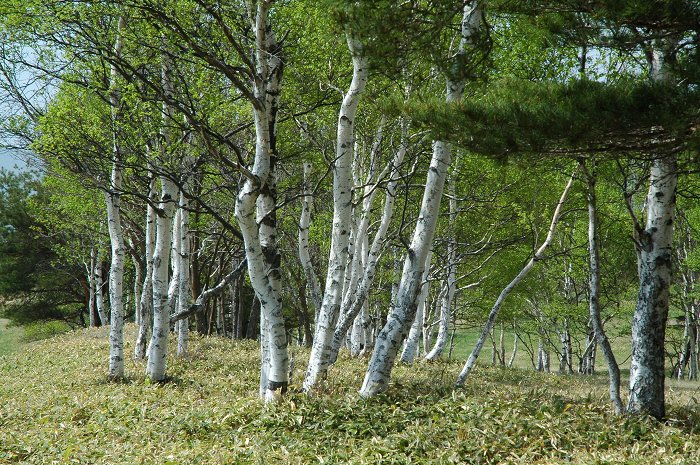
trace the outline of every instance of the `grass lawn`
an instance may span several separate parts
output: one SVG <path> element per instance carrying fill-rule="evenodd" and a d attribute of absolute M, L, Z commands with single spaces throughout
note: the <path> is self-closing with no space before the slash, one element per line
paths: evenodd
<path fill-rule="evenodd" d="M 23 340 L 24 330 L 20 327 L 12 326 L 8 327 L 9 320 L 4 319 L 0 319 L 0 356 L 8 354 L 19 349 L 23 343 L 22 338 Z"/>
<path fill-rule="evenodd" d="M 418 363 L 412 367 L 396 366 L 388 393 L 369 400 L 357 396 L 367 360 L 348 360 L 344 352 L 330 372 L 325 385 L 312 398 L 297 392 L 309 352 L 294 347 L 296 366 L 291 392 L 281 403 L 266 407 L 257 398 L 259 348 L 255 342 L 234 342 L 220 338 L 192 337 L 189 357 L 168 360 L 169 382 L 151 385 L 144 377 L 144 364 L 127 362 L 127 380 L 110 384 L 106 379 L 108 355 L 107 328 L 76 331 L 31 344 L 0 359 L 0 463 L 47 464 L 308 464 L 312 463 L 353 464 L 446 464 L 455 463 L 582 464 L 605 463 L 652 464 L 693 463 L 700 454 L 700 415 L 695 386 L 673 386 L 668 389 L 669 419 L 662 423 L 642 418 L 614 417 L 608 402 L 605 377 L 558 376 L 525 370 L 477 367 L 464 389 L 453 390 L 452 384 L 461 366 L 461 362 Z M 134 327 L 127 325 L 125 353 L 133 350 Z"/>

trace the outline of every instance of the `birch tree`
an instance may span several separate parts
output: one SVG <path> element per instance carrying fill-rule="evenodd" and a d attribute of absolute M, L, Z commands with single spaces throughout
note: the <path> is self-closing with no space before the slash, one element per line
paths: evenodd
<path fill-rule="evenodd" d="M 123 326 L 124 322 L 123 287 L 125 248 L 121 221 L 120 198 L 122 187 L 122 157 L 119 125 L 121 125 L 120 108 L 122 103 L 117 81 L 119 74 L 113 65 L 111 71 L 111 87 L 110 102 L 113 114 L 113 157 L 110 187 L 105 193 L 107 208 L 108 226 L 111 248 L 111 260 L 109 282 L 110 308 L 111 312 L 110 323 L 110 349 L 109 378 L 118 379 L 124 376 Z M 125 26 L 125 18 L 121 15 L 118 20 L 116 41 L 114 47 L 114 56 L 120 56 L 122 47 L 121 33 Z"/>
<path fill-rule="evenodd" d="M 311 391 L 324 376 L 330 361 L 331 343 L 339 314 L 346 271 L 352 214 L 352 167 L 354 143 L 354 121 L 358 105 L 369 76 L 368 60 L 363 54 L 362 43 L 348 31 L 347 41 L 353 64 L 353 74 L 350 86 L 344 97 L 338 117 L 336 151 L 336 157 L 333 166 L 333 203 L 334 207 L 331 245 L 323 300 L 316 324 L 314 338 L 308 366 L 303 385 L 305 391 Z"/>
<path fill-rule="evenodd" d="M 439 140 L 433 142 L 433 152 L 420 209 L 419 217 L 405 259 L 397 297 L 397 303 L 388 316 L 386 324 L 378 335 L 374 350 L 360 392 L 363 397 L 374 396 L 387 388 L 394 361 L 401 344 L 406 335 L 415 316 L 416 308 L 416 298 L 419 292 L 428 252 L 432 244 L 445 181 L 451 158 L 451 150 L 448 143 Z M 464 4 L 462 15 L 458 49 L 452 59 L 454 70 L 447 76 L 446 91 L 446 102 L 455 103 L 461 100 L 465 84 L 462 67 L 466 65 L 468 49 L 477 44 L 477 36 L 483 24 L 483 7 L 480 1 L 469 1 Z"/>
<path fill-rule="evenodd" d="M 460 386 L 464 384 L 475 364 L 486 339 L 492 331 L 499 311 L 503 303 L 507 297 L 512 291 L 529 273 L 537 262 L 543 259 L 543 254 L 551 243 L 554 237 L 555 230 L 561 216 L 564 203 L 572 187 L 574 180 L 574 175 L 572 175 L 569 180 L 564 189 L 560 199 L 554 211 L 547 235 L 543 242 L 523 268 L 509 284 L 501 291 L 488 316 L 486 323 L 483 328 L 475 345 L 457 379 L 456 385 Z M 542 362 L 543 366 L 548 366 L 548 356 Z"/>
<path fill-rule="evenodd" d="M 628 412 L 645 412 L 661 420 L 665 415 L 665 370 L 665 331 L 668 312 L 672 270 L 673 242 L 673 228 L 676 201 L 677 167 L 677 154 L 669 153 L 662 157 L 654 159 L 651 167 L 646 205 L 646 222 L 643 227 L 633 214 L 635 241 L 638 258 L 639 290 L 637 304 L 632 322 L 632 352 L 630 370 L 630 384 Z M 673 80 L 668 61 L 677 44 L 672 38 L 655 41 L 646 51 L 651 80 L 660 83 L 667 83 Z"/>

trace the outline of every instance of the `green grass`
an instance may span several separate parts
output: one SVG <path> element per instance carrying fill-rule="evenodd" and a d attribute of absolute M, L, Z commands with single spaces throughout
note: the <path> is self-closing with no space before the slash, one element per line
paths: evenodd
<path fill-rule="evenodd" d="M 0 356 L 8 354 L 19 349 L 23 342 L 24 332 L 23 328 L 15 326 L 8 326 L 9 321 L 5 319 L 0 319 Z"/>
<path fill-rule="evenodd" d="M 169 359 L 170 382 L 152 385 L 143 377 L 144 365 L 127 361 L 127 379 L 119 384 L 106 381 L 108 350 L 106 327 L 79 331 L 28 344 L 23 349 L 0 358 L 0 463 L 47 464 L 196 464 L 421 463 L 447 464 L 452 463 L 590 464 L 595 463 L 688 463 L 700 455 L 700 411 L 692 385 L 669 388 L 669 421 L 660 423 L 640 418 L 614 417 L 608 405 L 605 377 L 561 376 L 487 367 L 477 368 L 464 389 L 453 391 L 452 384 L 462 362 L 443 362 L 397 367 L 388 393 L 366 401 L 357 395 L 367 360 L 349 360 L 343 356 L 330 371 L 328 381 L 312 399 L 294 391 L 279 404 L 265 407 L 257 398 L 259 348 L 255 342 L 233 342 L 226 339 L 191 337 L 191 355 L 184 359 Z M 297 390 L 308 352 L 294 348 L 297 368 L 291 388 Z M 133 349 L 133 325 L 127 331 L 126 353 Z"/>

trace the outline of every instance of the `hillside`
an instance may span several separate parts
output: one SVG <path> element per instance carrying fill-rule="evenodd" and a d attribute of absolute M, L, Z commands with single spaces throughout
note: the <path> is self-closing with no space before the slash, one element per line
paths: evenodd
<path fill-rule="evenodd" d="M 663 424 L 645 420 L 612 417 L 608 406 L 605 380 L 540 374 L 525 371 L 484 368 L 477 370 L 464 391 L 452 392 L 451 385 L 460 364 L 421 364 L 413 369 L 399 367 L 389 394 L 366 401 L 355 394 L 365 367 L 364 363 L 341 359 L 322 393 L 312 399 L 294 393 L 278 406 L 265 407 L 256 399 L 258 344 L 193 336 L 189 358 L 170 361 L 171 381 L 159 386 L 147 383 L 142 365 L 128 363 L 128 380 L 122 383 L 106 383 L 105 368 L 108 347 L 105 329 L 89 329 L 26 345 L 22 350 L 0 358 L 0 463 L 62 464 L 75 463 L 98 464 L 345 463 L 689 463 L 700 454 L 700 427 L 695 420 L 699 415 L 692 388 L 669 390 L 672 419 Z M 297 349 L 294 382 L 301 377 L 306 354 Z M 131 326 L 126 341 L 134 340 Z"/>

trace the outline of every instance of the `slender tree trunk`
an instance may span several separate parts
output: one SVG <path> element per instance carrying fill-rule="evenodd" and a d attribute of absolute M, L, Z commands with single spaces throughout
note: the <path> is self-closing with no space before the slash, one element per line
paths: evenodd
<path fill-rule="evenodd" d="M 189 206 L 188 201 L 184 194 L 180 191 L 180 209 L 179 218 L 180 224 L 179 231 L 180 237 L 179 244 L 178 259 L 180 262 L 180 268 L 178 286 L 177 313 L 185 311 L 189 308 L 192 298 L 190 291 L 190 241 L 189 218 Z M 188 344 L 189 320 L 186 318 L 178 322 L 177 331 L 177 356 L 186 356 Z"/>
<path fill-rule="evenodd" d="M 400 359 L 401 363 L 412 364 L 414 360 L 419 354 L 419 345 L 423 329 L 424 311 L 430 285 L 427 281 L 430 269 L 430 264 L 432 256 L 432 251 L 429 251 L 427 257 L 421 283 L 421 287 L 418 299 L 416 315 L 413 322 Z M 426 350 L 425 345 L 423 350 Z"/>
<path fill-rule="evenodd" d="M 148 203 L 146 207 L 145 248 L 146 267 L 139 310 L 140 314 L 137 337 L 134 348 L 134 357 L 137 361 L 143 359 L 146 355 L 147 342 L 150 338 L 153 326 L 153 266 L 154 248 L 156 237 L 156 213 L 151 203 Z M 149 182 L 149 198 L 154 204 L 156 199 L 155 183 L 155 179 L 153 176 Z"/>
<path fill-rule="evenodd" d="M 108 228 L 111 247 L 111 259 L 109 279 L 110 311 L 110 358 L 108 376 L 112 379 L 119 379 L 124 377 L 124 359 L 123 328 L 124 320 L 123 287 L 125 249 L 121 220 L 121 206 L 122 175 L 121 168 L 122 160 L 120 134 L 119 126 L 121 122 L 120 108 L 121 98 L 118 88 L 117 80 L 118 72 L 113 64 L 111 71 L 111 83 L 110 102 L 112 107 L 113 123 L 113 138 L 112 169 L 110 187 L 104 192 L 107 206 Z M 121 32 L 125 26 L 125 17 L 119 17 L 117 36 L 114 48 L 115 55 L 120 56 L 122 47 Z"/>
<path fill-rule="evenodd" d="M 517 354 L 518 341 L 518 337 L 516 333 L 514 336 L 513 349 L 510 357 L 508 363 L 508 368 L 512 368 Z"/>
<path fill-rule="evenodd" d="M 95 305 L 99 318 L 101 327 L 109 324 L 109 318 L 105 310 L 104 295 L 103 290 L 104 286 L 103 273 L 103 262 L 101 256 L 101 252 L 98 248 L 98 254 L 95 265 L 94 274 L 95 296 Z"/>
<path fill-rule="evenodd" d="M 451 149 L 445 141 L 434 141 L 433 146 L 433 154 L 427 178 L 419 216 L 404 264 L 402 276 L 399 287 L 397 304 L 388 315 L 387 322 L 378 336 L 372 356 L 360 392 L 363 397 L 374 396 L 387 388 L 396 355 L 409 330 L 417 309 L 417 299 L 420 289 L 428 251 L 432 244 L 448 167 L 451 161 Z M 480 1 L 471 1 L 464 4 L 459 45 L 454 61 L 456 68 L 465 62 L 467 46 L 471 45 L 483 22 L 483 15 Z M 455 103 L 461 100 L 465 84 L 464 78 L 459 74 L 447 77 L 446 98 L 448 103 Z"/>
<path fill-rule="evenodd" d="M 328 270 L 321 310 L 317 319 L 314 338 L 308 366 L 303 385 L 305 392 L 314 388 L 320 379 L 324 377 L 330 363 L 331 343 L 339 314 L 348 255 L 349 237 L 352 215 L 352 169 L 354 141 L 354 121 L 357 108 L 368 78 L 369 70 L 367 60 L 363 55 L 361 44 L 348 34 L 348 46 L 352 55 L 353 67 L 353 76 L 351 84 L 341 106 L 338 122 L 336 156 L 333 169 L 334 177 L 333 189 L 334 201 L 333 225 Z"/>
<path fill-rule="evenodd" d="M 456 288 L 456 271 L 457 265 L 456 248 L 455 225 L 457 214 L 455 179 L 452 179 L 448 187 L 450 196 L 449 197 L 450 222 L 449 229 L 450 237 L 447 246 L 447 275 L 445 284 L 446 288 L 441 302 L 440 311 L 440 320 L 438 335 L 435 343 L 431 351 L 426 355 L 425 360 L 432 361 L 439 359 L 447 342 L 449 331 L 449 326 L 452 314 L 452 305 Z M 458 166 L 457 162 L 454 167 Z"/>
<path fill-rule="evenodd" d="M 543 254 L 552 241 L 555 230 L 560 218 L 563 205 L 573 184 L 574 178 L 572 174 L 564 190 L 554 213 L 547 236 L 545 240 L 525 266 L 518 274 L 501 292 L 490 312 L 485 325 L 469 357 L 456 382 L 457 386 L 463 385 L 472 369 L 477 359 L 485 341 L 492 329 L 495 323 L 496 317 L 503 303 L 512 290 L 527 276 L 537 261 L 542 260 Z"/>
<path fill-rule="evenodd" d="M 582 162 L 582 167 L 587 179 L 588 189 L 587 193 L 589 218 L 588 239 L 589 259 L 589 314 L 597 342 L 600 346 L 608 366 L 610 398 L 613 404 L 616 414 L 620 414 L 625 410 L 620 395 L 620 370 L 607 335 L 604 330 L 600 310 L 600 263 L 598 239 L 598 224 L 596 186 L 595 173 L 587 171 L 585 166 Z"/>
<path fill-rule="evenodd" d="M 97 250 L 93 245 L 90 252 L 90 263 L 86 266 L 88 287 L 88 303 L 89 323 L 90 327 L 96 327 L 99 317 L 96 313 L 95 302 L 96 291 L 95 276 L 97 257 Z"/>
<path fill-rule="evenodd" d="M 298 235 L 298 252 L 303 271 L 305 276 L 310 296 L 310 301 L 313 307 L 315 319 L 314 321 L 318 321 L 318 316 L 322 303 L 323 297 L 321 293 L 320 283 L 313 267 L 309 250 L 309 232 L 312 200 L 309 177 L 311 169 L 311 163 L 303 162 L 304 182 L 304 194 L 302 200 L 302 210 L 299 224 Z M 310 344 L 312 337 L 309 341 Z"/>

